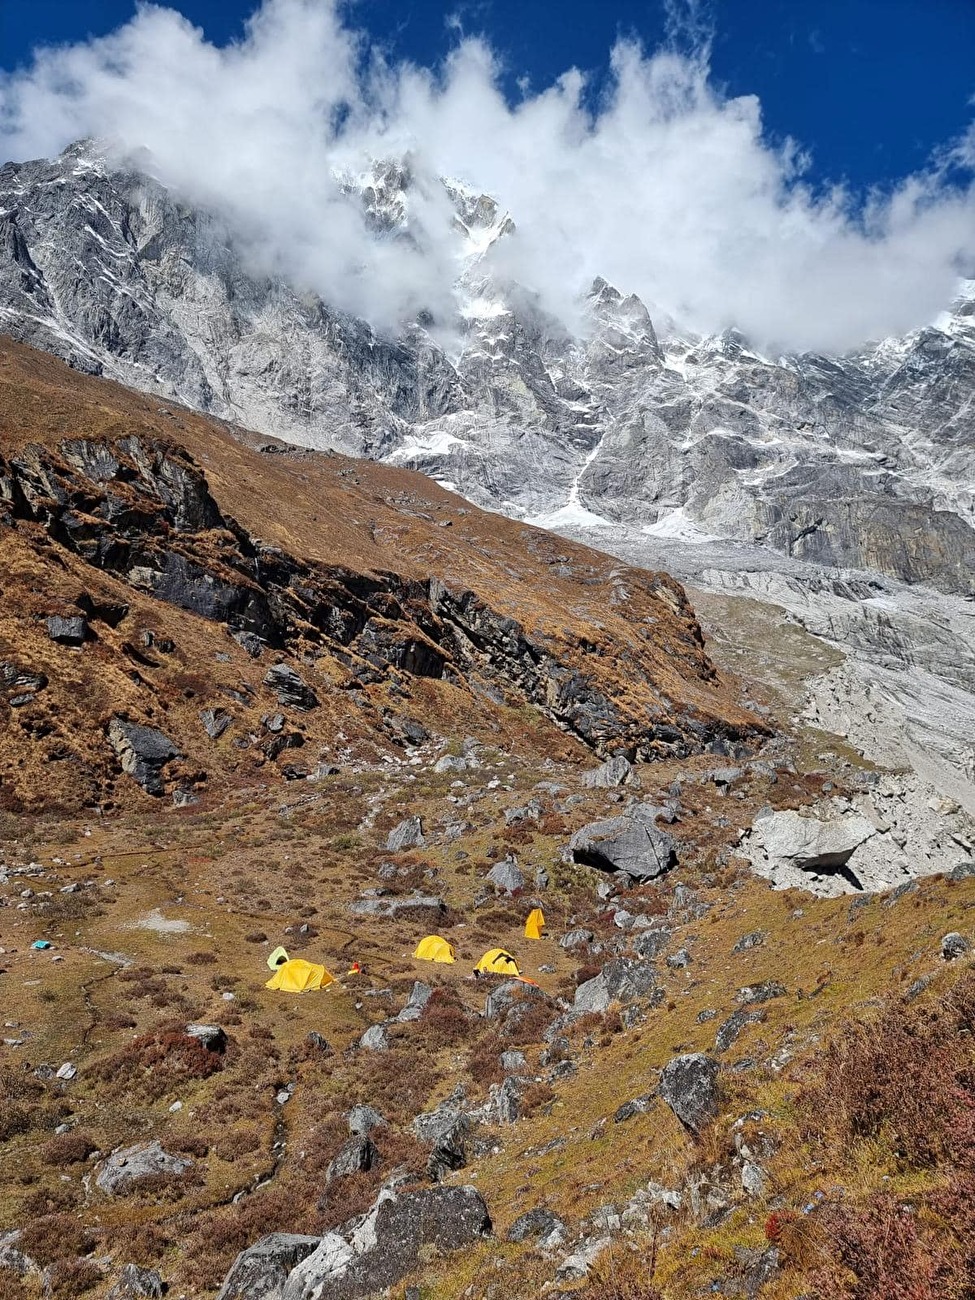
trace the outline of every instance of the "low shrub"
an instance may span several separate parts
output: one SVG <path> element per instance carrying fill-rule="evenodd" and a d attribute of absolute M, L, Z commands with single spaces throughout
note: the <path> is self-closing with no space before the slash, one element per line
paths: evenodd
<path fill-rule="evenodd" d="M 42 1154 L 44 1162 L 55 1167 L 63 1167 L 86 1160 L 89 1155 L 97 1149 L 97 1144 L 88 1134 L 77 1131 L 54 1136 L 44 1147 Z"/>

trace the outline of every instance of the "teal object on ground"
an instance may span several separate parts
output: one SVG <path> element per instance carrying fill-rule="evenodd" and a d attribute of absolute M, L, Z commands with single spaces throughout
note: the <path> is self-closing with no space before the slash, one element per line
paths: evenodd
<path fill-rule="evenodd" d="M 51 942 L 44 940 L 37 940 L 31 945 L 34 950 L 44 950 L 51 947 Z"/>

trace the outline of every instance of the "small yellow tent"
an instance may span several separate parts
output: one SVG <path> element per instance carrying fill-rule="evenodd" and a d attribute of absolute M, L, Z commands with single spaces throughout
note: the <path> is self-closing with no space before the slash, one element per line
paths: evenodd
<path fill-rule="evenodd" d="M 545 925 L 545 921 L 543 913 L 540 908 L 535 908 L 530 912 L 525 925 L 525 937 L 532 939 L 539 939 L 543 938 L 543 929 Z"/>
<path fill-rule="evenodd" d="M 442 937 L 430 935 L 421 940 L 414 953 L 414 958 L 440 963 L 452 963 L 456 960 L 453 946 Z"/>
<path fill-rule="evenodd" d="M 334 978 L 324 966 L 299 959 L 289 959 L 279 967 L 274 975 L 266 984 L 267 988 L 293 993 L 316 990 L 323 988 L 334 982 Z"/>
<path fill-rule="evenodd" d="M 485 953 L 475 967 L 476 972 L 489 973 L 518 977 L 520 973 L 514 958 L 511 954 L 499 948 L 495 948 Z"/>
<path fill-rule="evenodd" d="M 267 959 L 267 965 L 272 971 L 277 969 L 290 959 L 284 947 L 280 946 L 273 950 Z"/>

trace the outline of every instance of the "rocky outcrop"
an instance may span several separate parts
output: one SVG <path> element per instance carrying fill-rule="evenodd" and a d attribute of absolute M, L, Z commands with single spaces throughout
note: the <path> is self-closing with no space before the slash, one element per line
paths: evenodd
<path fill-rule="evenodd" d="M 263 1290 L 246 1290 L 234 1280 L 236 1274 L 246 1279 L 250 1252 L 242 1252 L 225 1281 L 217 1300 L 264 1300 L 279 1295 L 282 1300 L 359 1300 L 394 1286 L 420 1264 L 424 1251 L 449 1252 L 471 1245 L 492 1232 L 491 1220 L 481 1195 L 475 1188 L 460 1186 L 401 1192 L 385 1189 L 370 1212 L 364 1218 L 323 1236 L 309 1252 L 305 1248 L 308 1239 L 288 1239 L 302 1256 L 282 1278 L 280 1238 L 266 1238 L 250 1251 L 274 1252 L 274 1278 Z M 256 1268 L 264 1267 L 259 1253 Z"/>

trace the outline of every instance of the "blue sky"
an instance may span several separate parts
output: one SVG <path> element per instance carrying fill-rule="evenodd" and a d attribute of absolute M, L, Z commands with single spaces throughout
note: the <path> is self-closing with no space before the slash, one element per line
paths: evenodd
<path fill-rule="evenodd" d="M 960 134 L 971 120 L 975 87 L 975 0 L 716 0 L 710 7 L 714 31 L 712 77 L 732 95 L 756 94 L 761 100 L 766 130 L 772 139 L 790 135 L 811 153 L 814 178 L 845 181 L 857 188 L 886 183 L 921 167 L 934 149 Z M 395 58 L 406 57 L 428 66 L 441 59 L 457 35 L 445 15 L 456 16 L 465 34 L 485 33 L 506 63 L 506 86 L 513 95 L 521 77 L 536 91 L 573 65 L 604 72 L 609 49 L 618 36 L 636 35 L 651 49 L 663 38 L 663 4 L 618 0 L 615 6 L 584 0 L 464 0 L 454 6 L 419 0 L 361 0 L 348 8 L 351 24 L 363 28 Z M 32 49 L 40 43 L 73 42 L 112 30 L 133 15 L 132 0 L 0 0 L 0 66 L 10 69 L 29 60 Z M 239 35 L 254 0 L 180 0 L 172 5 L 204 29 L 208 38 L 219 45 Z"/>

